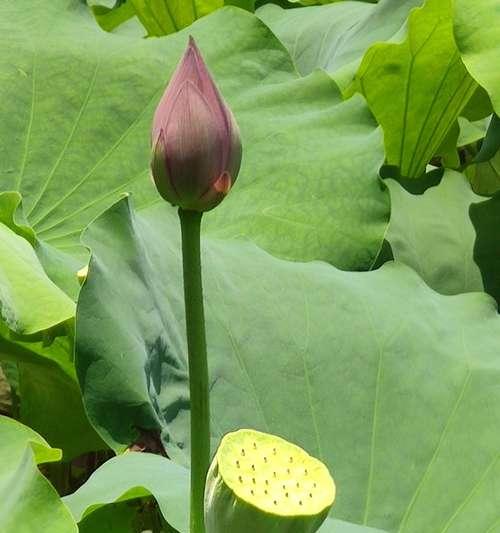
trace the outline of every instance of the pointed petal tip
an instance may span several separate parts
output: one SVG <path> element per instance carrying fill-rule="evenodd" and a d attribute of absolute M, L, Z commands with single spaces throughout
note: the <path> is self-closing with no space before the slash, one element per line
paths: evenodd
<path fill-rule="evenodd" d="M 227 195 L 232 185 L 232 180 L 230 175 L 226 170 L 214 181 L 213 186 L 214 190 L 218 193 L 225 195 Z"/>
<path fill-rule="evenodd" d="M 200 53 L 196 41 L 192 35 L 189 35 L 188 44 L 188 49 L 191 49 L 198 54 Z"/>

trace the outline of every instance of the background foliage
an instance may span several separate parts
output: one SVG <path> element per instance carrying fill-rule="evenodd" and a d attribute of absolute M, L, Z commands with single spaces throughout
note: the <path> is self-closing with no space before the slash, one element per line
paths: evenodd
<path fill-rule="evenodd" d="M 328 463 L 340 489 L 335 507 L 321 531 L 325 533 L 500 531 L 500 397 L 500 334 L 499 149 L 498 9 L 495 0 L 381 0 L 377 2 L 293 2 L 133 0 L 104 3 L 58 0 L 43 4 L 23 0 L 5 0 L 0 6 L 0 327 L 0 409 L 10 417 L 0 417 L 0 530 L 33 531 L 48 523 L 51 531 L 187 531 L 189 412 L 179 257 L 179 231 L 175 210 L 161 203 L 148 175 L 151 115 L 191 33 L 196 39 L 241 128 L 244 151 L 243 169 L 229 198 L 204 218 L 203 243 L 212 403 L 213 447 L 225 432 L 243 426 L 272 431 L 296 442 Z M 76 273 L 90 261 L 88 277 L 81 290 Z"/>

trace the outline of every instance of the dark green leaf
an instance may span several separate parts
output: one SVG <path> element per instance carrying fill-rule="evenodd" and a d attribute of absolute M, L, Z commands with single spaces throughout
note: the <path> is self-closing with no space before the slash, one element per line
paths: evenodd
<path fill-rule="evenodd" d="M 470 216 L 474 225 L 477 235 L 474 250 L 474 257 L 481 270 L 484 284 L 486 291 L 495 297 L 496 301 L 500 306 L 500 255 L 498 252 L 500 248 L 500 233 L 498 229 L 500 226 L 500 195 L 498 192 L 494 197 L 486 201 L 471 205 L 470 210 Z"/>
<path fill-rule="evenodd" d="M 480 163 L 485 162 L 493 158 L 497 154 L 500 149 L 500 119 L 495 113 L 492 117 L 487 130 L 486 136 L 479 152 L 475 159 L 475 162 Z"/>

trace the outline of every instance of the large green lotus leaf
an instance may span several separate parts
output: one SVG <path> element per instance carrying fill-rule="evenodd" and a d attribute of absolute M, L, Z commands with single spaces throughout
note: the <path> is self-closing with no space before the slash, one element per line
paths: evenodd
<path fill-rule="evenodd" d="M 56 533 L 76 533 L 78 529 L 69 511 L 60 499 L 56 491 L 38 469 L 36 464 L 58 461 L 61 456 L 60 450 L 51 448 L 45 440 L 34 431 L 16 421 L 6 417 L 0 416 L 0 528 L 3 533 L 31 533 L 35 531 L 44 531 Z"/>
<path fill-rule="evenodd" d="M 386 533 L 379 529 L 375 529 L 370 527 L 364 526 L 330 518 L 328 518 L 323 524 L 318 531 L 320 533 Z"/>
<path fill-rule="evenodd" d="M 481 270 L 485 290 L 495 297 L 496 300 L 500 307 L 500 254 L 498 253 L 500 249 L 500 233 L 498 229 L 500 226 L 500 191 L 492 198 L 486 201 L 475 203 L 470 206 L 470 216 L 475 228 L 477 236 L 474 248 L 474 258 Z"/>
<path fill-rule="evenodd" d="M 151 118 L 164 88 L 186 44 L 187 32 L 180 32 L 162 39 L 140 39 L 103 32 L 94 22 L 86 7 L 73 0 L 57 0 L 44 4 L 21 0 L 0 3 L 0 30 L 10 38 L 0 41 L 0 123 L 5 133 L 0 150 L 0 182 L 5 189 L 21 190 L 27 220 L 41 241 L 82 259 L 79 232 L 98 214 L 117 199 L 123 191 L 133 191 L 139 206 L 159 198 L 148 176 Z M 378 169 L 384 158 L 381 133 L 361 97 L 343 104 L 337 87 L 328 76 L 319 72 L 301 79 L 282 45 L 256 16 L 229 6 L 197 21 L 189 30 L 197 40 L 222 91 L 232 107 L 241 127 L 244 149 L 243 168 L 233 191 L 216 213 L 209 215 L 206 230 L 216 235 L 248 237 L 277 255 L 299 260 L 324 259 L 346 269 L 370 269 L 378 252 L 389 216 L 388 194 L 378 181 Z M 231 32 L 220 37 L 222 29 L 231 27 Z"/>
<path fill-rule="evenodd" d="M 497 0 L 476 0 L 472 2 L 465 0 L 454 0 L 454 32 L 457 45 L 465 65 L 472 76 L 488 93 L 496 113 L 500 116 L 500 74 L 498 66 L 498 59 L 500 55 L 500 33 L 498 29 L 500 25 L 500 7 Z"/>
<path fill-rule="evenodd" d="M 430 287 L 443 294 L 457 294 L 484 290 L 481 273 L 473 257 L 473 252 L 476 234 L 468 214 L 470 205 L 483 199 L 473 193 L 467 180 L 462 174 L 447 169 L 438 186 L 428 188 L 422 195 L 415 195 L 408 192 L 395 180 L 386 180 L 391 193 L 391 222 L 386 237 L 390 244 L 395 259 L 412 267 Z"/>
<path fill-rule="evenodd" d="M 477 84 L 464 67 L 453 38 L 451 0 L 427 0 L 424 6 L 413 11 L 409 18 L 407 35 L 401 43 L 382 43 L 373 45 L 366 53 L 356 76 L 355 87 L 365 96 L 373 113 L 384 130 L 387 164 L 399 167 L 402 176 L 409 178 L 419 177 L 425 170 L 426 166 L 446 138 L 462 110 L 476 90 Z"/>
<path fill-rule="evenodd" d="M 498 429 L 500 422 L 499 358 L 500 322 L 493 299 L 482 293 L 443 297 L 432 290 L 407 266 L 390 263 L 371 273 L 344 272 L 322 262 L 296 263 L 279 260 L 247 242 L 205 238 L 203 245 L 205 292 L 212 406 L 213 447 L 225 432 L 244 426 L 275 433 L 297 443 L 328 463 L 339 488 L 334 516 L 349 521 L 394 531 L 403 522 L 405 532 L 439 531 L 450 521 L 450 531 L 485 530 L 498 518 L 499 494 Z M 99 432 L 117 450 L 133 442 L 140 428 L 160 431 L 170 457 L 182 462 L 189 447 L 188 402 L 178 230 L 175 211 L 161 204 L 132 215 L 128 201 L 122 200 L 91 225 L 84 238 L 93 251 L 89 277 L 82 291 L 77 312 L 77 366 L 88 413 Z"/>
<path fill-rule="evenodd" d="M 41 264 L 29 239 L 33 236 L 28 227 L 16 222 L 15 215 L 20 199 L 18 193 L 2 193 L 0 198 L 0 318 L 15 333 L 21 335 L 33 335 L 60 325 L 74 317 L 75 307 L 73 302 L 62 290 L 57 287 L 47 275 Z"/>
<path fill-rule="evenodd" d="M 267 24 L 286 46 L 295 62 L 300 73 L 305 75 L 310 73 L 317 68 L 322 68 L 329 72 L 342 88 L 346 88 L 352 80 L 366 51 L 372 43 L 387 41 L 393 38 L 404 24 L 411 9 L 422 4 L 424 0 L 383 0 L 375 6 L 368 3 L 347 1 L 340 2 L 327 6 L 319 6 L 296 10 L 286 10 L 271 4 L 264 6 L 257 11 L 258 16 Z"/>

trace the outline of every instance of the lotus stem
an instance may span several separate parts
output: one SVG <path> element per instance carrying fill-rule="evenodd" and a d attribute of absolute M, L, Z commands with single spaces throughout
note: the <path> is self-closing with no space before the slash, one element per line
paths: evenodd
<path fill-rule="evenodd" d="M 184 289 L 186 325 L 189 369 L 191 436 L 191 488 L 190 511 L 190 533 L 205 533 L 204 518 L 204 493 L 206 477 L 210 462 L 210 433 L 209 410 L 208 370 L 201 270 L 200 241 L 200 232 L 202 213 L 197 211 L 186 210 L 179 208 L 179 215 L 181 224 Z"/>

